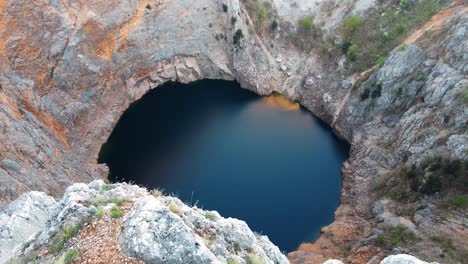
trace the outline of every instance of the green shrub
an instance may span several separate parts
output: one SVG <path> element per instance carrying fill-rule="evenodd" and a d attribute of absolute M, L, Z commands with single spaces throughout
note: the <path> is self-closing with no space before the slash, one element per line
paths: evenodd
<path fill-rule="evenodd" d="M 222 8 L 223 12 L 227 12 L 228 10 L 228 6 L 226 4 L 222 4 Z"/>
<path fill-rule="evenodd" d="M 387 57 L 385 56 L 380 56 L 377 60 L 375 64 L 378 65 L 380 65 L 384 63 Z"/>
<path fill-rule="evenodd" d="M 262 5 L 259 9 L 258 16 L 259 23 L 262 25 L 266 20 L 268 17 L 268 15 L 266 10 Z"/>
<path fill-rule="evenodd" d="M 84 226 L 85 221 L 80 221 L 80 222 L 73 226 L 66 226 L 60 234 L 55 236 L 55 237 L 52 244 L 52 249 L 54 252 L 58 252 L 62 251 L 66 243 L 69 239 L 74 237 L 79 234 L 79 233 Z"/>
<path fill-rule="evenodd" d="M 424 73 L 420 72 L 419 72 L 415 79 L 416 81 L 420 81 L 423 82 L 427 81 L 427 77 Z"/>
<path fill-rule="evenodd" d="M 278 24 L 276 20 L 273 20 L 270 26 L 271 30 L 276 30 L 278 28 Z"/>
<path fill-rule="evenodd" d="M 451 199 L 451 204 L 455 206 L 455 207 L 466 208 L 468 205 L 468 195 L 459 195 Z"/>
<path fill-rule="evenodd" d="M 402 52 L 406 50 L 408 46 L 408 44 L 404 43 L 400 46 L 399 51 L 401 51 Z"/>
<path fill-rule="evenodd" d="M 356 31 L 359 27 L 362 22 L 362 21 L 361 17 L 357 16 L 352 16 L 344 21 L 344 28 L 346 33 L 352 33 Z"/>
<path fill-rule="evenodd" d="M 438 236 L 434 236 L 430 237 L 431 240 L 432 241 L 440 245 L 441 247 L 445 252 L 453 250 L 456 250 L 455 246 L 453 245 L 453 241 L 449 238 Z"/>
<path fill-rule="evenodd" d="M 376 243 L 379 245 L 384 245 L 385 243 L 385 237 L 382 235 L 378 235 L 376 238 Z"/>
<path fill-rule="evenodd" d="M 399 226 L 385 226 L 383 227 L 384 233 L 386 238 L 387 237 L 389 241 L 391 246 L 395 246 L 401 244 L 407 244 L 415 241 L 418 240 L 418 239 L 415 234 L 406 227 L 402 225 L 397 225 Z"/>
<path fill-rule="evenodd" d="M 400 23 L 400 24 L 397 25 L 396 30 L 397 35 L 401 35 L 407 31 L 407 29 L 405 25 Z"/>
<path fill-rule="evenodd" d="M 234 25 L 235 25 L 235 24 L 237 20 L 237 18 L 233 16 L 232 18 L 231 16 L 231 24 Z"/>
<path fill-rule="evenodd" d="M 357 71 L 361 71 L 372 67 L 381 56 L 385 56 L 396 47 L 401 44 L 411 30 L 416 26 L 421 25 L 445 5 L 448 2 L 444 0 L 425 0 L 423 1 L 410 1 L 408 6 L 405 2 L 395 1 L 380 1 L 385 9 L 385 13 L 378 11 L 370 12 L 365 17 L 361 18 L 357 16 L 350 17 L 343 21 L 342 30 L 342 36 L 346 42 L 355 43 L 359 46 L 359 54 L 357 54 L 355 60 L 357 63 L 352 64 L 352 70 Z M 343 54 L 347 54 L 347 49 L 343 49 Z"/>
<path fill-rule="evenodd" d="M 114 219 L 122 217 L 124 213 L 123 212 L 123 211 L 116 207 L 112 207 L 114 208 L 111 208 L 111 213 L 110 215 L 112 219 Z"/>
<path fill-rule="evenodd" d="M 113 186 L 110 184 L 104 184 L 101 186 L 101 190 L 106 191 L 110 190 L 110 188 L 111 190 Z"/>
<path fill-rule="evenodd" d="M 465 105 L 468 105 L 468 89 L 463 90 L 460 94 L 460 97 L 462 101 Z"/>
<path fill-rule="evenodd" d="M 244 37 L 243 33 L 241 29 L 240 29 L 236 31 L 233 37 L 233 43 L 235 46 L 239 46 L 240 42 L 240 40 Z"/>
<path fill-rule="evenodd" d="M 79 258 L 81 254 L 80 253 L 77 249 L 69 249 L 65 254 L 64 263 L 69 264 L 67 263 L 71 263 L 75 261 Z"/>
<path fill-rule="evenodd" d="M 126 199 L 113 198 L 112 201 L 115 205 L 119 207 L 122 206 L 125 200 Z"/>
<path fill-rule="evenodd" d="M 427 167 L 433 163 L 439 158 L 432 154 L 428 154 L 421 159 L 420 166 L 422 169 L 426 169 Z"/>
<path fill-rule="evenodd" d="M 105 210 L 101 207 L 100 206 L 97 210 L 96 215 L 97 218 L 102 218 L 105 214 Z"/>
<path fill-rule="evenodd" d="M 399 7 L 405 8 L 405 9 L 409 7 L 411 3 L 410 4 L 410 0 L 400 0 L 399 5 L 401 6 Z"/>
<path fill-rule="evenodd" d="M 299 25 L 305 29 L 309 30 L 311 29 L 313 24 L 313 20 L 312 16 L 308 16 L 304 18 L 303 18 L 298 21 Z"/>
<path fill-rule="evenodd" d="M 213 221 L 216 219 L 216 215 L 213 213 L 209 212 L 205 214 L 205 217 L 210 220 Z"/>
<path fill-rule="evenodd" d="M 352 60 L 355 60 L 357 55 L 358 48 L 359 48 L 358 44 L 354 43 L 356 44 L 352 44 L 347 50 L 347 54 L 346 52 L 348 58 Z"/>

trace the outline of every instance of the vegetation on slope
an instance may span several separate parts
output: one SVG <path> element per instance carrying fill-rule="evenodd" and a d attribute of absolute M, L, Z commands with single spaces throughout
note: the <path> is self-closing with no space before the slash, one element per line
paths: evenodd
<path fill-rule="evenodd" d="M 348 64 L 352 71 L 363 71 L 373 66 L 384 62 L 388 53 L 397 46 L 416 28 L 421 26 L 451 1 L 447 0 L 393 0 L 391 1 L 378 1 L 375 6 L 367 10 L 364 14 L 351 16 L 344 20 L 338 28 L 338 32 L 324 32 L 320 25 L 316 24 L 312 15 L 299 18 L 296 25 L 281 24 L 282 34 L 291 44 L 307 52 L 314 50 L 324 55 L 330 52 L 332 56 L 337 57 L 345 54 L 348 59 Z M 243 4 L 246 8 L 255 26 L 255 30 L 261 35 L 265 36 L 277 30 L 279 25 L 269 0 L 242 0 Z"/>
<path fill-rule="evenodd" d="M 352 63 L 352 69 L 356 71 L 362 71 L 367 69 L 376 64 L 380 64 L 391 50 L 397 46 L 410 34 L 412 29 L 420 26 L 441 9 L 441 8 L 450 1 L 444 0 L 426 0 L 422 1 L 408 0 L 393 0 L 378 7 L 370 9 L 364 17 L 356 16 L 352 16 L 343 21 L 341 32 L 343 40 L 338 46 Z"/>

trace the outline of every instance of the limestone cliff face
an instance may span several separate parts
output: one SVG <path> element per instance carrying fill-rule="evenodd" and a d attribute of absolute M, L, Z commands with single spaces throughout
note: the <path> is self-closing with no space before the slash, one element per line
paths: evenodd
<path fill-rule="evenodd" d="M 167 81 L 189 82 L 206 78 L 238 80 L 243 87 L 264 95 L 276 91 L 299 102 L 329 124 L 352 145 L 350 160 L 343 165 L 342 204 L 336 213 L 335 222 L 322 230 L 324 235 L 313 245 L 306 244 L 288 257 L 294 262 L 311 261 L 318 258 L 339 257 L 362 263 L 376 256 L 380 260 L 389 250 L 370 246 L 382 231 L 381 223 L 411 223 L 422 240 L 406 250 L 436 259 L 442 256 L 433 249 L 439 247 L 428 240 L 436 232 L 454 236 L 457 249 L 467 250 L 466 209 L 444 212 L 445 221 L 436 218 L 442 211 L 438 196 L 424 194 L 441 169 L 424 167 L 428 157 L 443 157 L 439 163 L 467 162 L 466 106 L 467 74 L 467 10 L 462 1 L 456 1 L 420 30 L 411 35 L 404 44 L 392 51 L 385 62 L 360 75 L 350 70 L 344 57 L 333 57 L 328 51 L 323 54 L 314 49 L 306 51 L 291 42 L 291 33 L 300 32 L 296 21 L 311 14 L 327 35 L 339 39 L 342 20 L 356 14 L 366 17 L 367 11 L 379 5 L 381 1 L 308 1 L 272 0 L 268 8 L 281 27 L 275 32 L 267 34 L 257 26 L 259 18 L 252 16 L 252 1 L 224 0 L 134 0 L 128 1 L 0 0 L 0 185 L 0 208 L 30 190 L 40 190 L 59 197 L 72 182 L 86 182 L 107 177 L 107 167 L 96 164 L 98 151 L 125 109 L 147 91 Z M 414 167 L 415 180 L 397 177 L 396 173 Z M 441 183 L 454 193 L 467 192 L 453 187 L 442 178 Z M 424 197 L 412 200 L 400 193 L 415 195 L 422 193 Z M 398 188 L 403 191 L 389 200 Z M 467 178 L 465 169 L 459 179 Z"/>

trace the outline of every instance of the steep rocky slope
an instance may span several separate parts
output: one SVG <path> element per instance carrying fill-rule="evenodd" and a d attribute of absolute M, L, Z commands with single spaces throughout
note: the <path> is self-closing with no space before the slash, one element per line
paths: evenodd
<path fill-rule="evenodd" d="M 467 208 L 452 202 L 467 194 L 467 60 L 467 8 L 462 1 L 455 1 L 426 25 L 418 24 L 447 1 L 320 1 L 274 0 L 265 4 L 258 1 L 222 1 L 148 0 L 110 1 L 0 0 L 0 140 L 0 208 L 29 190 L 40 190 L 57 197 L 73 182 L 88 182 L 94 179 L 106 179 L 107 167 L 96 164 L 98 151 L 125 109 L 147 91 L 167 81 L 188 82 L 205 78 L 236 79 L 244 87 L 263 95 L 276 91 L 300 103 L 329 124 L 352 145 L 350 160 L 343 165 L 342 204 L 336 213 L 335 222 L 324 229 L 321 238 L 313 245 L 305 244 L 288 256 L 292 262 L 319 261 L 333 257 L 361 263 L 371 259 L 378 260 L 391 251 L 406 251 L 434 260 L 460 264 L 468 250 Z M 358 16 L 364 21 L 353 25 L 352 16 Z M 407 41 L 387 54 L 406 35 Z M 395 21 L 407 22 L 400 27 L 390 27 Z M 423 27 L 412 35 L 410 26 Z M 405 21 L 407 17 L 419 17 L 421 21 Z M 409 228 L 412 235 L 405 235 Z"/>
<path fill-rule="evenodd" d="M 165 196 L 156 191 L 150 192 L 137 186 L 125 184 L 106 184 L 100 180 L 85 184 L 75 184 L 67 189 L 63 198 L 57 201 L 43 193 L 35 192 L 26 193 L 10 205 L 4 213 L 0 214 L 0 263 L 239 263 L 289 263 L 286 257 L 266 237 L 252 232 L 245 222 L 231 218 L 225 219 L 214 211 L 205 211 L 196 207 L 187 206 L 175 197 Z M 427 263 L 410 256 L 401 255 L 390 257 L 383 261 L 384 264 L 401 263 L 404 259 L 410 263 Z M 326 264 L 343 262 L 330 260 Z"/>

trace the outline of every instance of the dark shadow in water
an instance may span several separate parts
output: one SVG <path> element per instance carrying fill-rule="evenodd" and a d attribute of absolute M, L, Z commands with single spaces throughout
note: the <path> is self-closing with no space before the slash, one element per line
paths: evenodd
<path fill-rule="evenodd" d="M 293 251 L 301 242 L 315 240 L 321 228 L 333 221 L 333 214 L 339 203 L 341 183 L 340 168 L 342 163 L 348 156 L 348 146 L 334 137 L 330 129 L 306 110 L 288 111 L 272 107 L 265 100 L 253 93 L 243 89 L 235 82 L 204 80 L 185 85 L 172 83 L 161 86 L 149 92 L 126 111 L 113 131 L 107 143 L 103 145 L 98 162 L 110 165 L 110 181 L 130 181 L 152 188 L 161 188 L 170 193 L 175 193 L 183 200 L 211 210 L 216 210 L 226 217 L 235 217 L 246 221 L 253 230 L 265 234 L 284 251 Z"/>

